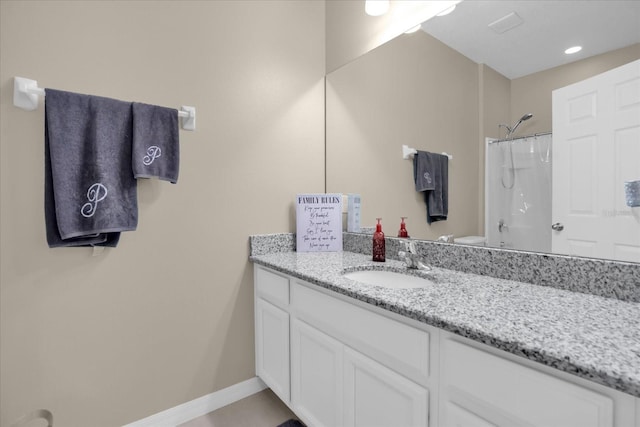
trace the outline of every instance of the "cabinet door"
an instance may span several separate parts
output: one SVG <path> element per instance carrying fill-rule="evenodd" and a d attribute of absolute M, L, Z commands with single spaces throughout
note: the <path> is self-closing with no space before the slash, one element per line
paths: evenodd
<path fill-rule="evenodd" d="M 426 427 L 428 423 L 428 391 L 424 388 L 393 371 L 357 352 L 345 347 L 345 373 L 344 377 L 345 391 L 345 416 L 344 425 L 350 427 Z"/>
<path fill-rule="evenodd" d="M 343 361 L 342 352 L 343 347 L 341 343 L 302 321 L 294 318 L 291 325 L 291 348 L 292 404 L 295 412 L 306 424 L 316 427 L 337 427 L 342 425 L 342 365 Z"/>
<path fill-rule="evenodd" d="M 443 406 L 443 411 L 445 415 L 443 418 L 447 422 L 446 426 L 459 427 L 497 427 L 497 425 L 489 422 L 488 421 L 452 402 L 446 402 Z"/>
<path fill-rule="evenodd" d="M 440 418 L 442 426 L 458 426 L 450 416 L 452 403 L 481 418 L 499 426 L 582 427 L 612 427 L 614 423 L 613 401 L 610 397 L 527 367 L 491 353 L 451 339 L 444 339 L 441 344 L 441 409 Z"/>
<path fill-rule="evenodd" d="M 256 304 L 256 374 L 284 401 L 288 402 L 290 398 L 289 331 L 289 314 L 283 310 L 258 297 Z"/>

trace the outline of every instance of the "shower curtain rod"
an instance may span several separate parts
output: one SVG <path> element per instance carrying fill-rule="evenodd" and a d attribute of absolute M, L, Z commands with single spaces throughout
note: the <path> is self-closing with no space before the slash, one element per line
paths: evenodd
<path fill-rule="evenodd" d="M 513 138 L 508 138 L 490 141 L 489 144 L 497 143 L 507 141 L 513 141 L 534 137 L 549 135 L 553 133 L 550 131 L 547 132 L 537 133 L 535 134 Z"/>

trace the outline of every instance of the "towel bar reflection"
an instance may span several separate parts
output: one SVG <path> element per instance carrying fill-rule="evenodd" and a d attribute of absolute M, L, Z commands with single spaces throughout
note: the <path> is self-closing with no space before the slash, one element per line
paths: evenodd
<path fill-rule="evenodd" d="M 411 155 L 417 154 L 417 150 L 406 145 L 402 145 L 403 159 L 409 159 Z M 453 155 L 449 154 L 445 152 L 443 152 L 440 154 L 447 156 L 449 160 L 453 160 Z"/>
<path fill-rule="evenodd" d="M 38 109 L 39 97 L 45 97 L 45 90 L 37 86 L 37 81 L 20 77 L 14 77 L 14 106 L 27 111 L 32 111 Z M 178 111 L 178 115 L 181 119 L 182 130 L 195 131 L 196 110 L 194 106 L 181 106 Z"/>

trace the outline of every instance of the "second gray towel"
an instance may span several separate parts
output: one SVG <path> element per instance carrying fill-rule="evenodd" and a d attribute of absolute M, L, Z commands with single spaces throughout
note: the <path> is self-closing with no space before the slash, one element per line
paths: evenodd
<path fill-rule="evenodd" d="M 136 230 L 138 217 L 136 181 L 131 170 L 132 111 L 130 103 L 107 98 L 46 89 L 45 116 L 45 220 L 48 244 L 53 247 L 99 245 L 104 246 L 116 246 L 121 231 Z"/>
<path fill-rule="evenodd" d="M 448 157 L 444 155 L 422 151 L 418 151 L 414 156 L 414 179 L 416 191 L 424 193 L 427 210 L 427 221 L 429 224 L 436 221 L 446 220 L 448 215 Z"/>
<path fill-rule="evenodd" d="M 175 109 L 139 103 L 133 103 L 133 152 L 132 165 L 134 176 L 138 178 L 157 178 L 177 184 L 179 169 L 179 140 L 178 111 Z"/>

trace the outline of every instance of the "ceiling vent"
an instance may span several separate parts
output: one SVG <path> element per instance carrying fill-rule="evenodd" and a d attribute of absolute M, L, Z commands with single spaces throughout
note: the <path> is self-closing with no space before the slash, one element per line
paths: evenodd
<path fill-rule="evenodd" d="M 496 33 L 501 34 L 518 26 L 523 23 L 522 19 L 516 12 L 511 12 L 505 16 L 489 24 L 488 27 L 495 31 Z"/>

